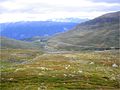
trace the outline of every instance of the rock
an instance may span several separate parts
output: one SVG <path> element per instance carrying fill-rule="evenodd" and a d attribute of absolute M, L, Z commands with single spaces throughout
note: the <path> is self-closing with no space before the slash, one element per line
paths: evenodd
<path fill-rule="evenodd" d="M 84 71 L 79 70 L 78 73 L 82 73 Z"/>
<path fill-rule="evenodd" d="M 68 69 L 68 67 L 65 67 L 65 69 Z"/>
<path fill-rule="evenodd" d="M 70 65 L 67 66 L 70 67 Z"/>
<path fill-rule="evenodd" d="M 94 62 L 90 62 L 89 64 L 94 64 Z"/>
<path fill-rule="evenodd" d="M 38 69 L 45 70 L 50 70 L 48 68 L 44 67 L 35 67 Z"/>
<path fill-rule="evenodd" d="M 40 73 L 37 75 L 41 75 L 40 76 L 44 74 Z"/>
<path fill-rule="evenodd" d="M 9 80 L 11 81 L 15 79 L 11 78 Z"/>
<path fill-rule="evenodd" d="M 118 65 L 114 63 L 114 64 L 111 66 L 115 68 L 119 66 Z"/>
<path fill-rule="evenodd" d="M 68 75 L 64 74 L 65 77 Z"/>
<path fill-rule="evenodd" d="M 66 68 L 64 69 L 68 69 L 70 66 L 70 65 L 68 65 L 64 67 Z"/>

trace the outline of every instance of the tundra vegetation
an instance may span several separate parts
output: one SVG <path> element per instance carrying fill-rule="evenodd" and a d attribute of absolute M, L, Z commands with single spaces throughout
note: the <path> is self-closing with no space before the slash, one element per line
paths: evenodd
<path fill-rule="evenodd" d="M 1 76 L 0 85 L 1 90 L 70 90 L 68 89 L 75 90 L 96 90 L 101 89 L 108 90 L 110 89 L 115 90 L 120 88 L 120 60 L 119 53 L 117 50 L 107 51 L 95 51 L 89 52 L 89 51 L 69 53 L 44 53 L 37 50 L 9 49 L 2 49 L 0 54 L 1 58 L 0 63 Z"/>

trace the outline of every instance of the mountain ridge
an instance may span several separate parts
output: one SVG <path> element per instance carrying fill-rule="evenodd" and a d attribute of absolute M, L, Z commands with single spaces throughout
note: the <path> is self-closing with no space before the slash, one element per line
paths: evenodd
<path fill-rule="evenodd" d="M 41 47 L 40 44 L 34 44 L 36 43 L 22 41 L 9 38 L 5 37 L 0 37 L 0 49 L 34 49 L 38 50 L 42 49 L 42 45 Z"/>
<path fill-rule="evenodd" d="M 119 48 L 119 39 L 120 41 L 119 34 L 120 30 L 119 29 L 119 25 L 120 11 L 117 12 L 111 13 L 110 13 L 103 15 L 92 20 L 87 21 L 80 24 L 73 28 L 73 29 L 61 34 L 55 36 L 51 38 L 48 42 L 49 42 L 48 45 L 50 46 L 55 45 L 54 49 L 55 48 L 60 49 L 79 50 L 84 49 L 86 50 L 86 49 L 90 50 L 88 49 L 105 48 L 109 48 L 113 47 L 115 48 Z M 80 47 L 76 47 L 76 45 L 81 46 L 81 49 Z M 71 45 L 67 45 L 67 44 L 73 44 Z M 68 43 L 66 44 L 65 44 L 63 43 Z M 60 42 L 62 43 L 59 43 Z M 87 46 L 89 47 L 86 47 Z"/>

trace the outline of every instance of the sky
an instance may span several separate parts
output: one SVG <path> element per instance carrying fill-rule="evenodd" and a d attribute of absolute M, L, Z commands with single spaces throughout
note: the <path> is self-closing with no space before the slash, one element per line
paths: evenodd
<path fill-rule="evenodd" d="M 106 13 L 118 11 L 120 11 L 120 0 L 0 0 L 0 23 L 10 22 L 27 21 L 44 21 L 49 19 L 62 18 L 75 18 L 88 19 L 92 19 Z"/>

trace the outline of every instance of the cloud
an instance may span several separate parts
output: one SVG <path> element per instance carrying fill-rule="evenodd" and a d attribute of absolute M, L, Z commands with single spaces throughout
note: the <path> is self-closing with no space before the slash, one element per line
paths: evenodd
<path fill-rule="evenodd" d="M 90 18 L 90 19 L 101 15 L 108 12 L 114 11 L 118 11 L 120 7 L 120 3 L 118 3 L 117 0 L 115 0 L 116 2 L 108 2 L 108 0 L 104 0 L 104 2 L 100 2 L 100 0 L 28 0 L 2 0 L 2 1 L 0 0 L 0 22 L 8 22 L 23 21 L 46 20 L 52 18 L 60 18 L 71 17 L 86 18 Z"/>
<path fill-rule="evenodd" d="M 105 1 L 101 0 L 90 0 L 96 2 L 101 2 L 114 3 L 120 3 L 120 0 L 103 0 Z"/>

